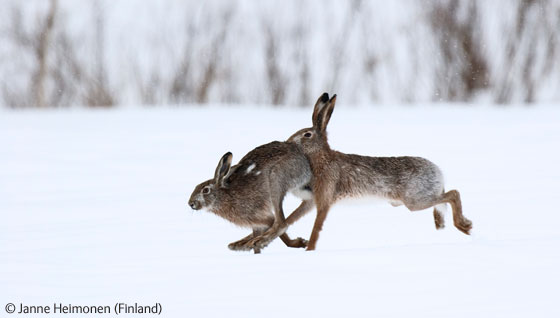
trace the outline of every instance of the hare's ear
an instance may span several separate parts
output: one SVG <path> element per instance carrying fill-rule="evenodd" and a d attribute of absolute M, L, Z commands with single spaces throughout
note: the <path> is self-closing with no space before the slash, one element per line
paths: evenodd
<path fill-rule="evenodd" d="M 319 132 L 322 133 L 326 132 L 326 128 L 333 112 L 336 101 L 336 93 L 326 104 L 319 112 L 317 120 L 317 124 L 314 124 L 314 128 Z"/>
<path fill-rule="evenodd" d="M 324 92 L 318 99 L 314 107 L 312 118 L 313 127 L 315 128 L 318 127 L 319 121 L 319 115 L 321 111 L 325 108 L 329 101 L 329 97 L 328 93 Z"/>
<path fill-rule="evenodd" d="M 223 179 L 228 173 L 230 169 L 232 160 L 232 154 L 231 152 L 227 152 L 227 153 L 223 155 L 218 164 L 215 172 L 214 181 L 215 184 L 221 184 Z"/>

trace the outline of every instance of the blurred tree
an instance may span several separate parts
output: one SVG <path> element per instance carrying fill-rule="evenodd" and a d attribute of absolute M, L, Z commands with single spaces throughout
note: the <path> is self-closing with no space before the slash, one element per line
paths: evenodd
<path fill-rule="evenodd" d="M 480 36 L 479 15 L 476 1 L 440 0 L 431 2 L 430 15 L 430 20 L 433 31 L 439 46 L 440 53 L 436 79 L 436 85 L 437 95 L 445 100 L 458 101 L 470 100 L 478 91 L 488 88 L 489 84 L 488 63 L 484 54 L 482 40 Z"/>
<path fill-rule="evenodd" d="M 503 0 L 497 1 L 467 0 L 434 0 L 420 3 L 404 0 L 390 1 L 336 0 L 233 2 L 223 0 L 139 2 L 133 5 L 125 1 L 5 0 L 14 10 L 0 11 L 0 103 L 13 107 L 112 106 L 120 104 L 261 103 L 276 105 L 309 105 L 316 94 L 324 91 L 337 92 L 347 103 L 453 101 L 494 101 L 500 103 L 555 101 L 560 98 L 560 0 Z"/>

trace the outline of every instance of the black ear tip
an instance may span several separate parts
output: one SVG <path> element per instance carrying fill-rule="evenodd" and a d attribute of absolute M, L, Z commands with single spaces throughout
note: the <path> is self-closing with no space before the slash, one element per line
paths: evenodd
<path fill-rule="evenodd" d="M 230 152 L 228 152 L 222 156 L 222 162 L 224 162 L 224 163 L 228 161 L 232 158 L 232 153 Z"/>
<path fill-rule="evenodd" d="M 337 95 L 335 94 L 334 94 L 331 99 L 331 101 L 336 100 Z"/>
<path fill-rule="evenodd" d="M 326 92 L 322 94 L 321 98 L 321 102 L 325 103 L 329 101 L 329 97 L 328 92 L 327 94 Z"/>

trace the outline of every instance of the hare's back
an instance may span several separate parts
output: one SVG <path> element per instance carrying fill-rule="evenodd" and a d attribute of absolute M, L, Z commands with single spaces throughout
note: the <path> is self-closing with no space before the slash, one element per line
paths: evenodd
<path fill-rule="evenodd" d="M 399 157 L 371 157 L 365 162 L 368 162 L 370 167 L 380 173 L 403 177 L 411 176 L 409 177 L 424 175 L 438 174 L 440 170 L 435 164 L 425 158 L 408 156 L 403 156 Z"/>
<path fill-rule="evenodd" d="M 256 148 L 251 151 L 244 157 L 240 160 L 239 165 L 241 167 L 245 167 L 249 169 L 252 165 L 255 168 L 259 167 L 262 170 L 266 170 L 286 162 L 294 162 L 300 160 L 307 161 L 307 160 L 304 154 L 298 146 L 292 143 L 274 141 Z"/>
<path fill-rule="evenodd" d="M 235 167 L 235 171 L 230 176 L 229 181 L 234 182 L 243 180 L 245 182 L 255 179 L 260 179 L 265 176 L 269 175 L 270 171 L 286 171 L 288 175 L 301 174 L 306 174 L 310 170 L 308 161 L 304 154 L 298 146 L 292 143 L 275 141 L 255 148 L 244 156 Z"/>
<path fill-rule="evenodd" d="M 443 182 L 443 176 L 439 167 L 427 159 L 419 157 L 403 156 L 401 157 L 371 157 L 366 160 L 370 168 L 377 174 L 395 178 L 398 183 L 415 183 L 422 181 L 434 183 Z"/>
<path fill-rule="evenodd" d="M 373 157 L 354 155 L 343 155 L 340 169 L 344 172 L 341 176 L 345 184 L 353 184 L 353 188 L 361 189 L 357 192 L 366 192 L 391 197 L 401 197 L 403 193 L 422 191 L 427 191 L 434 194 L 439 194 L 443 189 L 443 176 L 440 169 L 433 163 L 426 159 L 419 157 Z M 356 192 L 355 189 L 350 191 Z"/>

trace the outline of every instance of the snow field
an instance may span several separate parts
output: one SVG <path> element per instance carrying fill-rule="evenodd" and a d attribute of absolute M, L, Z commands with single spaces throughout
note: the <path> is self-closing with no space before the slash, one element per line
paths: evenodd
<path fill-rule="evenodd" d="M 447 188 L 461 191 L 465 215 L 474 222 L 474 235 L 468 238 L 453 227 L 450 209 L 446 215 L 446 229 L 436 232 L 431 210 L 412 213 L 404 208 L 366 199 L 337 203 L 329 214 L 315 252 L 286 248 L 279 239 L 258 255 L 227 250 L 227 244 L 249 233 L 205 211 L 192 212 L 186 202 L 195 185 L 211 177 L 220 156 L 232 150 L 235 162 L 254 147 L 275 140 L 286 140 L 294 131 L 310 125 L 311 109 L 274 110 L 251 106 L 232 108 L 226 106 L 144 109 L 0 112 L 0 277 L 0 301 L 36 305 L 57 302 L 88 305 L 122 302 L 162 303 L 164 316 L 231 317 L 279 316 L 366 317 L 500 317 L 558 317 L 556 285 L 560 284 L 559 213 L 555 203 L 560 183 L 558 142 L 560 138 L 560 111 L 551 105 L 528 108 L 499 109 L 480 106 L 355 107 L 338 103 L 328 129 L 331 146 L 336 150 L 367 155 L 416 155 L 426 157 L 440 166 L 445 174 Z M 314 219 L 314 211 L 288 230 L 291 236 L 309 237 Z M 284 210 L 287 214 L 299 204 L 295 197 L 288 197 Z"/>

